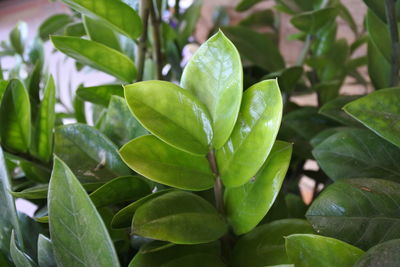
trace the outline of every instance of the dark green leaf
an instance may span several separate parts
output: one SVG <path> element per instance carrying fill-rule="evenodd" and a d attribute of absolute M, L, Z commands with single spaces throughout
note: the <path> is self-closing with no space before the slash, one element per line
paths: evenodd
<path fill-rule="evenodd" d="M 291 19 L 291 23 L 297 28 L 302 31 L 309 33 L 314 33 L 320 29 L 324 26 L 334 21 L 339 12 L 338 8 L 334 7 L 328 7 L 326 8 L 320 9 L 313 11 L 306 12 L 295 16 Z"/>
<path fill-rule="evenodd" d="M 120 85 L 100 85 L 102 86 L 86 87 L 79 87 L 76 92 L 77 95 L 84 100 L 92 103 L 101 105 L 107 107 L 113 94 L 122 97 L 124 97 L 124 91 L 122 86 Z"/>
<path fill-rule="evenodd" d="M 388 241 L 381 244 L 375 246 L 368 250 L 358 261 L 353 267 L 372 267 L 376 266 L 395 267 L 400 263 L 400 239 L 396 239 L 394 240 Z"/>
<path fill-rule="evenodd" d="M 16 266 L 17 267 L 33 267 L 37 266 L 31 258 L 17 247 L 16 243 L 16 239 L 14 235 L 14 231 L 13 230 L 11 234 L 10 249 L 10 253 L 13 260 L 13 262 Z"/>
<path fill-rule="evenodd" d="M 10 33 L 10 41 L 12 46 L 16 52 L 22 56 L 23 56 L 26 45 L 26 43 L 28 35 L 28 26 L 25 22 L 19 21 L 16 25 L 12 30 Z"/>
<path fill-rule="evenodd" d="M 346 95 L 342 95 L 326 103 L 319 109 L 319 113 L 340 123 L 344 125 L 351 126 L 360 126 L 360 124 L 355 120 L 343 111 L 343 107 L 348 103 L 360 97 L 361 96 L 354 95 L 350 96 Z"/>
<path fill-rule="evenodd" d="M 262 1 L 263 0 L 241 0 L 238 5 L 237 5 L 235 9 L 237 10 L 235 11 L 245 11 L 247 10 L 256 4 Z"/>
<path fill-rule="evenodd" d="M 53 246 L 51 240 L 49 239 L 45 236 L 41 234 L 40 233 L 38 240 L 38 263 L 40 267 L 52 267 L 57 266 L 56 264 L 54 255 L 53 250 Z"/>
<path fill-rule="evenodd" d="M 388 28 L 388 26 L 381 20 L 369 9 L 366 18 L 366 25 L 368 33 L 370 40 L 382 54 L 386 59 L 389 63 L 391 60 L 391 40 Z"/>
<path fill-rule="evenodd" d="M 264 27 L 268 26 L 270 27 L 274 27 L 274 22 L 275 20 L 273 11 L 270 9 L 265 9 L 267 10 L 263 10 L 255 12 L 244 18 L 244 19 L 240 21 L 239 25 L 247 27 Z"/>
<path fill-rule="evenodd" d="M 368 44 L 368 72 L 372 83 L 375 89 L 388 88 L 390 83 L 391 64 L 385 58 L 381 52 L 375 44 L 369 39 Z"/>
<path fill-rule="evenodd" d="M 78 97 L 76 95 L 73 99 L 72 104 L 73 104 L 74 116 L 75 117 L 77 122 L 80 123 L 86 124 L 85 105 L 84 101 Z"/>
<path fill-rule="evenodd" d="M 70 16 L 66 14 L 56 14 L 46 19 L 39 27 L 38 32 L 39 30 L 39 35 L 42 40 L 48 40 L 50 35 L 58 34 L 62 33 L 62 29 L 68 24 L 72 22 L 73 22 L 73 18 Z"/>
<path fill-rule="evenodd" d="M 83 23 L 79 22 L 77 23 L 71 23 L 66 26 L 64 31 L 64 35 L 69 36 L 73 36 L 80 37 L 86 35 L 86 33 L 85 28 Z"/>
<path fill-rule="evenodd" d="M 196 0 L 198 1 L 193 1 L 192 5 L 182 14 L 181 21 L 179 27 L 179 33 L 177 36 L 178 40 L 177 40 L 180 47 L 183 48 L 185 44 L 187 44 L 189 40 L 189 37 L 192 36 L 196 26 L 201 14 L 202 2 L 204 1 L 200 0 Z"/>

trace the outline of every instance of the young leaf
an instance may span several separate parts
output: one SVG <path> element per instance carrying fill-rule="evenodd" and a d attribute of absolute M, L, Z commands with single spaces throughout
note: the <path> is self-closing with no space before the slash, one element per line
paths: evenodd
<path fill-rule="evenodd" d="M 72 22 L 73 22 L 73 18 L 70 16 L 66 14 L 56 14 L 48 18 L 40 25 L 38 30 L 40 38 L 43 40 L 48 40 L 50 35 L 58 34 L 62 33 L 62 29 L 68 24 Z"/>
<path fill-rule="evenodd" d="M 228 139 L 234 127 L 239 111 L 243 88 L 243 78 L 242 67 L 239 54 L 233 44 L 226 38 L 224 34 L 220 31 L 201 46 L 193 56 L 185 68 L 181 80 L 181 87 L 191 91 L 207 107 L 212 120 L 212 127 L 214 132 L 213 139 L 213 144 L 216 149 L 220 148 Z"/>
<path fill-rule="evenodd" d="M 38 257 L 38 263 L 40 267 L 50 267 L 57 266 L 55 260 L 53 249 L 52 241 L 45 236 L 41 234 L 39 234 L 38 243 L 38 253 L 37 251 Z"/>
<path fill-rule="evenodd" d="M 136 67 L 130 58 L 118 51 L 96 42 L 77 37 L 61 36 L 52 36 L 51 40 L 57 49 L 81 63 L 86 64 L 94 68 L 109 74 L 125 82 L 132 82 L 136 77 Z M 111 1 L 115 3 L 120 1 Z"/>
<path fill-rule="evenodd" d="M 137 176 L 124 176 L 113 179 L 102 186 L 93 192 L 89 195 L 93 203 L 97 207 L 101 207 L 120 202 L 136 200 L 149 194 L 151 194 L 151 190 L 149 185 L 141 177 Z"/>
<path fill-rule="evenodd" d="M 29 98 L 27 91 L 21 81 L 12 78 L 9 82 L 3 96 L 0 108 L 0 133 L 2 145 L 12 150 L 19 152 L 27 152 L 30 146 L 31 138 L 31 110 Z"/>
<path fill-rule="evenodd" d="M 271 222 L 271 223 L 260 225 L 249 233 L 240 237 L 234 248 L 231 261 L 232 267 L 242 267 L 240 266 L 255 267 L 291 263 L 286 254 L 284 237 L 292 234 L 301 233 L 312 233 L 314 232 L 310 224 L 306 220 L 294 219 L 284 219 Z"/>
<path fill-rule="evenodd" d="M 12 46 L 16 52 L 22 56 L 23 56 L 25 48 L 28 35 L 28 26 L 25 22 L 19 21 L 16 25 L 12 30 L 10 33 L 10 41 Z"/>
<path fill-rule="evenodd" d="M 116 34 L 111 28 L 107 27 L 107 24 L 99 20 L 94 19 L 90 17 L 86 16 L 83 15 L 83 19 L 85 30 L 87 34 L 90 38 L 93 41 L 101 43 L 107 46 L 116 50 L 121 51 L 121 47 L 118 39 Z"/>
<path fill-rule="evenodd" d="M 52 176 L 50 181 L 48 201 L 50 232 L 54 250 L 55 257 L 58 264 L 69 264 L 79 266 L 120 266 L 116 252 L 108 232 L 101 218 L 86 192 L 66 164 L 55 156 Z"/>
<path fill-rule="evenodd" d="M 397 146 L 400 147 L 400 107 L 398 104 L 400 100 L 400 88 L 388 88 L 390 89 L 385 89 L 374 92 L 357 100 L 353 101 L 345 106 L 344 109 L 348 114 L 362 123 L 380 136 Z"/>
<path fill-rule="evenodd" d="M 341 266 L 344 267 L 352 267 L 357 260 L 363 255 L 363 251 L 344 242 L 331 238 L 310 234 L 294 234 L 286 237 L 286 251 L 291 261 L 294 262 L 295 266 L 302 267 L 312 267 L 316 266 L 333 267 Z"/>
<path fill-rule="evenodd" d="M 366 267 L 381 266 L 394 267 L 398 265 L 400 261 L 400 239 L 393 239 L 395 240 L 388 241 L 375 246 L 368 250 L 357 262 L 353 267 Z"/>
<path fill-rule="evenodd" d="M 278 84 L 276 80 L 267 80 L 258 83 L 249 88 L 244 94 L 238 118 L 231 135 L 225 145 L 216 152 L 216 157 L 221 178 L 225 186 L 230 187 L 236 187 L 244 184 L 253 176 L 254 176 L 265 161 L 275 141 L 281 121 L 282 115 L 282 100 Z"/>
<path fill-rule="evenodd" d="M 336 182 L 323 191 L 321 195 L 315 200 L 307 212 L 306 216 L 318 233 L 340 239 L 363 249 L 367 249 L 379 243 L 400 237 L 400 184 L 385 180 L 369 178 L 361 178 L 359 179 L 347 179 Z"/>
<path fill-rule="evenodd" d="M 171 242 L 177 244 L 193 244 L 206 243 L 214 241 L 221 237 L 227 231 L 227 226 L 223 218 L 209 202 L 194 194 L 182 191 L 173 191 L 148 201 L 137 209 L 132 220 L 132 233 L 149 238 Z"/>
<path fill-rule="evenodd" d="M 106 137 L 94 128 L 87 125 L 79 124 L 71 124 L 56 128 L 55 133 L 55 154 L 68 164 L 81 181 L 90 182 L 95 182 L 106 181 L 118 176 L 129 175 L 131 172 L 127 166 L 122 162 L 118 154 L 117 147 Z"/>
<path fill-rule="evenodd" d="M 44 162 L 48 162 L 52 156 L 53 148 L 53 130 L 55 123 L 55 112 L 56 92 L 55 87 L 54 80 L 52 76 L 50 76 L 47 82 L 44 92 L 44 96 L 39 108 L 39 113 L 36 119 L 35 127 L 33 133 L 32 144 L 31 149 L 31 153 L 40 160 Z"/>
<path fill-rule="evenodd" d="M 177 148 L 190 153 L 206 155 L 209 149 L 213 133 L 209 116 L 205 106 L 192 95 L 190 91 L 181 88 L 173 83 L 162 81 L 145 81 L 125 86 L 125 97 L 128 105 L 132 113 L 142 124 L 147 129 L 163 141 Z"/>
<path fill-rule="evenodd" d="M 100 105 L 107 107 L 108 106 L 112 96 L 115 95 L 122 97 L 124 97 L 124 91 L 122 86 L 120 85 L 99 85 L 101 86 L 85 87 L 79 87 L 76 92 L 77 96 L 78 96 L 85 101 Z"/>
<path fill-rule="evenodd" d="M 371 177 L 391 180 L 400 181 L 400 166 L 398 163 L 400 159 L 400 149 L 368 130 L 360 129 L 350 129 L 336 133 L 331 136 L 315 147 L 312 153 L 322 169 L 331 179 L 335 180 L 345 178 L 354 178 Z"/>
<path fill-rule="evenodd" d="M 214 176 L 207 160 L 204 156 L 199 156 L 187 153 L 170 146 L 162 141 L 151 135 L 147 135 L 135 139 L 123 146 L 120 150 L 120 154 L 122 158 L 130 168 L 149 179 L 166 185 L 182 189 L 197 191 L 205 190 L 213 187 L 214 183 Z"/>
<path fill-rule="evenodd" d="M 251 231 L 263 218 L 271 207 L 275 200 L 279 192 L 288 167 L 291 159 L 292 145 L 281 141 L 277 141 L 272 149 L 270 154 L 265 162 L 254 178 L 245 184 L 239 187 L 227 188 L 224 195 L 228 222 L 232 225 L 234 232 L 238 235 Z"/>
<path fill-rule="evenodd" d="M 27 254 L 23 252 L 18 248 L 16 244 L 16 240 L 14 235 L 14 231 L 11 232 L 10 251 L 11 257 L 13 261 L 13 262 L 16 266 L 17 267 L 33 267 L 37 266 L 34 262 Z"/>
<path fill-rule="evenodd" d="M 74 9 L 81 13 L 101 20 L 105 22 L 115 30 L 133 39 L 137 38 L 141 34 L 142 30 L 142 24 L 141 20 L 136 11 L 122 1 L 96 0 L 97 1 L 77 0 L 61 0 L 70 6 Z"/>

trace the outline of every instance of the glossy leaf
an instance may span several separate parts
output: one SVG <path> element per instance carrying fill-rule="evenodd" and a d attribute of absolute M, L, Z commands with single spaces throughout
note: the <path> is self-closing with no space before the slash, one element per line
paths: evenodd
<path fill-rule="evenodd" d="M 114 179 L 108 182 L 90 194 L 90 197 L 93 203 L 97 207 L 101 207 L 106 206 L 112 204 L 128 201 L 136 200 L 147 195 L 151 193 L 150 187 L 141 177 L 137 176 L 122 176 Z"/>
<path fill-rule="evenodd" d="M 395 267 L 399 265 L 400 259 L 400 239 L 395 239 L 375 246 L 368 250 L 357 262 L 353 267 L 371 267 L 376 266 Z"/>
<path fill-rule="evenodd" d="M 27 152 L 30 146 L 31 138 L 31 111 L 29 97 L 27 91 L 21 81 L 12 78 L 9 82 L 3 96 L 0 108 L 0 122 L 1 120 L 0 129 L 1 141 L 3 146 L 18 152 Z"/>
<path fill-rule="evenodd" d="M 261 0 L 241 0 L 238 5 L 237 5 L 235 9 L 237 10 L 235 11 L 245 11 L 247 10 L 259 2 L 263 1 Z"/>
<path fill-rule="evenodd" d="M 370 39 L 368 42 L 368 72 L 372 83 L 376 90 L 377 89 L 385 88 L 389 87 L 390 82 L 390 78 L 391 64 L 385 58 L 382 53 Z"/>
<path fill-rule="evenodd" d="M 22 56 L 24 53 L 26 45 L 28 34 L 28 26 L 25 22 L 19 21 L 16 25 L 12 30 L 10 33 L 10 41 L 12 46 L 16 52 Z"/>
<path fill-rule="evenodd" d="M 391 60 L 391 39 L 388 27 L 385 22 L 380 19 L 377 15 L 376 16 L 372 10 L 368 10 L 366 18 L 366 25 L 367 29 L 371 42 L 373 42 L 376 47 L 382 54 L 389 63 Z"/>
<path fill-rule="evenodd" d="M 397 146 L 400 147 L 400 108 L 398 104 L 400 100 L 400 88 L 392 88 L 388 89 L 380 90 L 352 102 L 346 105 L 343 109 L 351 116 L 362 123 L 380 136 Z"/>
<path fill-rule="evenodd" d="M 183 245 L 177 245 L 158 251 L 148 253 L 144 253 L 145 248 L 153 243 L 150 243 L 140 250 L 135 256 L 129 265 L 129 267 L 165 266 L 182 266 L 201 267 L 205 266 L 210 267 L 222 267 L 226 266 L 220 258 L 220 249 L 216 241 L 213 243 L 187 246 Z"/>
<path fill-rule="evenodd" d="M 321 28 L 327 24 L 333 22 L 338 14 L 339 10 L 334 7 L 328 7 L 326 8 L 320 9 L 313 11 L 306 12 L 295 16 L 291 19 L 291 23 L 298 29 L 305 32 L 310 33 L 314 33 Z"/>
<path fill-rule="evenodd" d="M 118 51 L 96 42 L 77 37 L 61 36 L 52 36 L 51 40 L 56 48 L 63 53 L 73 58 L 79 62 L 90 66 L 94 68 L 109 74 L 125 82 L 132 82 L 136 77 L 136 67 L 130 58 Z M 111 1 L 115 3 L 120 1 Z"/>
<path fill-rule="evenodd" d="M 355 120 L 343 111 L 343 107 L 348 103 L 360 97 L 361 96 L 354 95 L 350 96 L 346 95 L 342 95 L 326 103 L 319 109 L 319 113 L 340 123 L 344 125 L 351 126 L 360 126 L 360 124 Z"/>
<path fill-rule="evenodd" d="M 270 72 L 279 70 L 284 68 L 284 61 L 279 51 L 278 47 L 274 41 L 269 35 L 260 33 L 245 27 L 241 26 L 232 26 L 228 27 L 224 27 L 223 29 L 226 34 L 232 41 L 242 56 L 254 64 Z M 254 53 L 255 50 L 258 53 Z"/>
<path fill-rule="evenodd" d="M 172 191 L 174 189 L 165 189 L 148 195 L 136 201 L 125 207 L 116 213 L 112 220 L 111 225 L 114 228 L 122 228 L 131 226 L 132 219 L 134 214 L 139 207 L 148 201 L 168 192 Z"/>
<path fill-rule="evenodd" d="M 27 254 L 22 251 L 17 247 L 15 238 L 14 233 L 14 231 L 12 231 L 11 236 L 10 248 L 10 252 L 13 262 L 14 263 L 16 267 L 33 267 L 37 266 L 34 262 Z"/>
<path fill-rule="evenodd" d="M 101 86 L 85 87 L 79 87 L 76 92 L 77 95 L 82 99 L 89 102 L 107 107 L 108 106 L 112 96 L 115 95 L 122 97 L 124 97 L 124 91 L 122 86 L 120 85 L 99 85 Z"/>
<path fill-rule="evenodd" d="M 285 242 L 284 238 L 289 235 L 299 233 L 312 233 L 314 232 L 310 224 L 306 220 L 294 219 L 284 219 L 275 221 L 268 224 L 264 224 L 259 226 L 249 233 L 241 237 L 237 242 L 234 248 L 232 255 L 231 263 L 233 267 L 239 267 L 243 266 L 254 267 L 262 267 L 271 265 L 286 264 L 292 263 L 287 256 L 285 248 Z"/>
<path fill-rule="evenodd" d="M 105 225 L 92 202 L 87 194 L 67 165 L 55 156 L 52 176 L 50 180 L 48 202 L 50 231 L 56 260 L 58 264 L 66 263 L 78 266 L 120 266 L 113 244 Z"/>
<path fill-rule="evenodd" d="M 53 246 L 51 240 L 44 236 L 45 235 L 40 234 L 38 240 L 38 263 L 40 267 L 50 267 L 57 266 L 55 260 L 53 249 Z"/>
<path fill-rule="evenodd" d="M 55 154 L 67 163 L 81 181 L 88 182 L 95 182 L 106 181 L 118 176 L 128 175 L 131 173 L 128 167 L 123 163 L 118 154 L 117 147 L 108 139 L 102 134 L 94 128 L 87 125 L 79 124 L 71 124 L 56 128 L 55 133 Z"/>
<path fill-rule="evenodd" d="M 396 238 L 400 238 L 400 211 L 399 207 L 400 199 L 400 184 L 385 180 L 369 178 L 360 178 L 358 179 L 348 179 L 336 182 L 325 190 L 322 193 L 313 203 L 307 212 L 306 216 L 318 233 L 340 239 L 363 249 L 367 249 L 379 243 Z"/>
<path fill-rule="evenodd" d="M 145 81 L 125 86 L 125 95 L 127 103 L 132 113 L 141 123 L 144 127 L 165 142 L 177 148 L 190 153 L 199 154 L 207 154 L 213 133 L 212 134 L 211 122 L 206 107 L 193 96 L 190 91 L 181 88 L 173 83 L 162 81 Z"/>
<path fill-rule="evenodd" d="M 335 267 L 339 266 L 346 267 L 352 267 L 357 260 L 363 255 L 363 251 L 344 242 L 331 238 L 310 234 L 295 234 L 287 237 L 286 240 L 286 249 L 290 260 L 294 262 L 295 266 L 302 267 L 311 267 L 318 266 Z"/>
<path fill-rule="evenodd" d="M 88 35 L 92 41 L 96 41 L 116 50 L 117 50 L 121 51 L 121 47 L 119 41 L 115 32 L 107 26 L 107 24 L 101 21 L 91 18 L 92 17 L 83 16 L 83 20 L 85 29 Z"/>
<path fill-rule="evenodd" d="M 149 238 L 167 241 L 177 244 L 193 244 L 206 243 L 214 241 L 221 237 L 227 231 L 227 226 L 223 218 L 209 202 L 194 194 L 182 191 L 172 191 L 150 200 L 145 203 L 136 210 L 132 222 L 132 233 Z"/>
<path fill-rule="evenodd" d="M 355 178 L 370 177 L 387 179 L 396 181 L 400 181 L 400 165 L 397 163 L 400 158 L 400 149 L 391 144 L 368 130 L 360 129 L 350 129 L 334 134 L 313 149 L 313 154 L 322 169 L 331 179 L 335 180 L 345 178 Z"/>
<path fill-rule="evenodd" d="M 72 17 L 66 14 L 56 14 L 46 19 L 39 27 L 38 32 L 39 30 L 39 35 L 42 40 L 48 40 L 50 35 L 58 34 L 62 33 L 62 30 L 65 26 L 73 21 Z"/>
<path fill-rule="evenodd" d="M 95 2 L 91 1 L 81 0 L 61 0 L 70 6 L 74 9 L 81 13 L 101 20 L 105 22 L 115 30 L 133 39 L 137 38 L 141 34 L 142 30 L 142 24 L 141 20 L 136 11 L 122 1 L 96 0 Z"/>
<path fill-rule="evenodd" d="M 215 148 L 220 148 L 228 139 L 234 127 L 239 111 L 243 88 L 242 89 L 243 78 L 242 67 L 239 54 L 233 44 L 226 38 L 224 34 L 220 31 L 201 46 L 193 56 L 185 68 L 182 76 L 181 87 L 191 91 L 200 101 L 204 103 L 208 110 L 212 120 L 212 126 L 214 133 L 212 142 Z"/>
<path fill-rule="evenodd" d="M 44 162 L 48 162 L 52 156 L 53 148 L 53 130 L 55 123 L 55 113 L 56 91 L 53 77 L 50 76 L 45 87 L 43 99 L 40 105 L 39 110 L 38 116 L 36 118 L 35 127 L 33 133 L 31 152 L 33 154 L 40 160 Z"/>
<path fill-rule="evenodd" d="M 224 146 L 218 150 L 216 154 L 219 171 L 224 185 L 228 187 L 236 187 L 242 185 L 255 175 L 266 159 L 275 141 L 281 121 L 282 113 L 282 101 L 278 84 L 276 80 L 267 80 L 258 83 L 249 88 L 244 94 L 236 125 L 230 137 Z"/>
<path fill-rule="evenodd" d="M 263 218 L 271 207 L 275 200 L 279 192 L 288 167 L 290 162 L 292 148 L 291 144 L 281 141 L 277 141 L 266 161 L 256 175 L 248 182 L 241 187 L 227 188 L 224 195 L 228 221 L 232 225 L 234 232 L 238 235 L 251 231 Z"/>

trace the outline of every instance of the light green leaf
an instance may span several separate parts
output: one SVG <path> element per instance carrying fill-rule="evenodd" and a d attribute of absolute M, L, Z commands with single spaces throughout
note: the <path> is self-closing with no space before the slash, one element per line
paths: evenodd
<path fill-rule="evenodd" d="M 39 108 L 39 113 L 36 118 L 35 127 L 33 131 L 33 136 L 32 140 L 31 153 L 40 160 L 44 162 L 48 162 L 51 158 L 53 150 L 53 130 L 55 123 L 55 113 L 56 91 L 53 77 L 51 75 L 47 82 L 46 86 L 44 90 L 44 96 Z"/>
<path fill-rule="evenodd" d="M 364 249 L 367 249 L 382 242 L 400 237 L 400 184 L 390 181 L 380 179 L 366 178 L 361 178 L 357 179 L 347 179 L 336 182 L 323 191 L 319 197 L 315 200 L 305 215 L 317 232 L 327 236 L 334 237 Z"/>
<path fill-rule="evenodd" d="M 185 68 L 182 75 L 181 86 L 183 88 L 192 91 L 197 98 L 206 105 L 212 120 L 212 127 L 214 132 L 213 139 L 213 144 L 216 149 L 220 148 L 228 139 L 234 127 L 239 111 L 243 88 L 243 78 L 242 67 L 239 54 L 233 44 L 226 38 L 224 34 L 220 31 L 201 46 L 193 56 Z"/>
<path fill-rule="evenodd" d="M 206 243 L 214 241 L 221 237 L 227 231 L 227 226 L 223 218 L 209 202 L 194 194 L 182 191 L 172 191 L 150 200 L 145 203 L 136 210 L 132 222 L 132 233 L 149 238 L 167 241 L 177 244 L 193 244 Z"/>
<path fill-rule="evenodd" d="M 291 159 L 292 145 L 281 141 L 277 141 L 267 159 L 256 175 L 248 182 L 241 187 L 227 188 L 224 195 L 228 222 L 230 223 L 233 228 L 234 232 L 238 235 L 251 231 L 263 218 L 271 207 L 275 200 L 279 192 L 288 167 Z"/>
<path fill-rule="evenodd" d="M 44 21 L 39 27 L 38 32 L 39 30 L 39 35 L 42 40 L 48 40 L 50 35 L 58 34 L 62 33 L 62 29 L 68 24 L 72 22 L 73 22 L 73 18 L 70 16 L 66 14 L 56 14 L 52 16 L 51 16 Z"/>
<path fill-rule="evenodd" d="M 149 179 L 173 187 L 195 191 L 205 190 L 214 186 L 214 176 L 207 160 L 204 156 L 199 156 L 187 153 L 170 146 L 162 141 L 151 135 L 147 135 L 135 139 L 123 146 L 120 150 L 120 154 L 122 158 L 130 168 Z"/>
<path fill-rule="evenodd" d="M 295 16 L 291 19 L 291 23 L 298 29 L 304 32 L 311 33 L 315 33 L 324 26 L 329 23 L 335 22 L 334 21 L 339 12 L 338 8 L 334 7 L 329 7 L 325 8 L 312 11 L 305 12 Z"/>
<path fill-rule="evenodd" d="M 162 81 L 145 81 L 125 86 L 125 97 L 128 105 L 132 113 L 141 123 L 144 127 L 165 142 L 177 148 L 190 153 L 207 155 L 213 134 L 210 119 L 206 107 L 193 96 L 190 91 L 181 88 L 173 83 Z"/>
<path fill-rule="evenodd" d="M 363 255 L 363 251 L 344 242 L 331 238 L 310 234 L 296 234 L 286 237 L 286 247 L 287 253 L 291 261 L 293 261 L 296 267 L 315 267 L 319 266 L 330 267 L 335 267 L 339 266 L 344 267 L 352 267 L 357 260 Z"/>
<path fill-rule="evenodd" d="M 23 56 L 26 45 L 28 34 L 28 26 L 25 22 L 19 21 L 16 25 L 12 30 L 10 33 L 10 41 L 12 46 L 16 52 L 22 56 Z"/>
<path fill-rule="evenodd" d="M 266 159 L 275 141 L 281 121 L 282 113 L 282 100 L 278 84 L 276 80 L 267 80 L 258 83 L 249 88 L 244 94 L 237 121 L 232 133 L 225 145 L 221 149 L 217 150 L 216 154 L 219 171 L 224 185 L 228 187 L 236 187 L 242 185 L 255 175 Z"/>
<path fill-rule="evenodd" d="M 109 74 L 125 82 L 132 82 L 136 77 L 136 67 L 130 58 L 118 51 L 96 42 L 77 37 L 61 36 L 52 36 L 51 40 L 56 49 L 82 63 Z M 111 1 L 115 3 L 120 1 Z"/>
<path fill-rule="evenodd" d="M 85 87 L 79 87 L 76 92 L 77 96 L 78 96 L 82 99 L 89 102 L 107 107 L 109 104 L 110 100 L 113 95 L 118 95 L 116 96 L 124 97 L 124 91 L 122 86 L 120 85 L 99 85 L 101 86 Z"/>
<path fill-rule="evenodd" d="M 395 267 L 399 265 L 400 259 L 400 239 L 395 239 L 375 246 L 368 250 L 357 262 L 353 267 L 372 267 L 376 266 Z"/>
<path fill-rule="evenodd" d="M 117 255 L 110 237 L 105 225 L 92 202 L 87 194 L 67 165 L 55 156 L 52 176 L 50 181 L 48 201 L 50 232 L 57 264 L 68 264 L 72 266 L 120 266 Z"/>
<path fill-rule="evenodd" d="M 10 248 L 10 252 L 13 262 L 14 263 L 16 267 L 33 267 L 37 266 L 34 262 L 27 254 L 23 252 L 18 248 L 16 244 L 16 240 L 14 235 L 14 231 L 12 231 L 11 234 Z"/>
<path fill-rule="evenodd" d="M 12 78 L 9 82 L 3 96 L 0 108 L 0 132 L 2 145 L 12 150 L 19 152 L 27 152 L 30 146 L 31 138 L 31 111 L 28 93 L 21 81 Z"/>
<path fill-rule="evenodd" d="M 40 267 L 50 267 L 57 266 L 55 260 L 53 249 L 52 241 L 45 236 L 41 234 L 40 233 L 38 240 L 38 263 Z"/>
<path fill-rule="evenodd" d="M 135 10 L 128 5 L 121 1 L 98 0 L 94 1 L 80 0 L 61 0 L 65 3 L 72 7 L 72 8 L 85 15 L 99 19 L 107 23 L 111 27 L 115 30 L 133 39 L 137 38 L 141 34 L 142 30 L 142 23 L 140 18 Z"/>
<path fill-rule="evenodd" d="M 97 207 L 103 207 L 108 205 L 122 202 L 127 201 L 131 201 L 136 200 L 149 194 L 151 194 L 151 189 L 147 182 L 139 176 L 124 176 L 113 179 L 102 186 L 93 192 L 89 195 L 93 203 Z"/>
<path fill-rule="evenodd" d="M 106 137 L 94 128 L 87 125 L 79 124 L 71 124 L 56 128 L 55 133 L 55 154 L 67 163 L 81 181 L 88 182 L 95 182 L 106 181 L 118 176 L 128 175 L 131 173 L 129 169 L 121 160 L 118 154 L 117 147 Z"/>
<path fill-rule="evenodd" d="M 232 267 L 258 267 L 270 265 L 285 264 L 293 263 L 288 258 L 285 248 L 285 242 L 284 237 L 292 234 L 301 233 L 312 233 L 314 232 L 310 224 L 306 220 L 294 219 L 285 219 L 272 222 L 268 224 L 264 224 L 259 226 L 249 233 L 239 238 L 234 248 L 231 261 Z"/>
<path fill-rule="evenodd" d="M 400 159 L 400 149 L 368 130 L 360 129 L 348 129 L 332 135 L 313 149 L 313 154 L 322 169 L 331 179 L 335 180 L 345 178 L 355 178 L 372 177 L 400 181 L 400 166 L 398 163 Z"/>
<path fill-rule="evenodd" d="M 92 41 L 96 41 L 116 50 L 121 51 L 121 47 L 118 39 L 116 34 L 112 29 L 107 26 L 107 24 L 102 21 L 94 19 L 90 17 L 86 16 L 83 15 L 83 19 L 85 30 Z"/>
<path fill-rule="evenodd" d="M 377 91 L 352 102 L 346 105 L 343 109 L 351 116 L 362 123 L 377 134 L 400 148 L 400 108 L 399 104 L 400 98 L 400 88 L 390 88 Z"/>

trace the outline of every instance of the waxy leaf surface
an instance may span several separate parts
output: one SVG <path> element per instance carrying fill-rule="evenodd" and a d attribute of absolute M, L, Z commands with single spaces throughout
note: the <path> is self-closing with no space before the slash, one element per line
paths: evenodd
<path fill-rule="evenodd" d="M 122 97 L 124 97 L 124 91 L 122 86 L 120 85 L 99 85 L 101 86 L 85 87 L 81 87 L 77 89 L 76 94 L 82 99 L 89 102 L 107 107 L 108 106 L 112 96 L 115 95 Z"/>
<path fill-rule="evenodd" d="M 121 51 L 121 47 L 119 41 L 115 32 L 107 26 L 107 24 L 102 21 L 97 20 L 87 16 L 83 16 L 83 19 L 85 30 L 87 34 L 90 38 L 92 41 L 96 41 L 116 50 Z"/>
<path fill-rule="evenodd" d="M 53 246 L 51 240 L 41 234 L 39 234 L 38 241 L 38 252 L 37 250 L 38 258 L 38 263 L 40 267 L 50 267 L 57 266 L 55 260 L 53 249 Z"/>
<path fill-rule="evenodd" d="M 31 258 L 25 253 L 18 248 L 16 242 L 17 244 L 16 239 L 14 233 L 14 231 L 13 230 L 11 234 L 10 251 L 11 257 L 16 267 L 35 267 L 37 266 Z"/>

